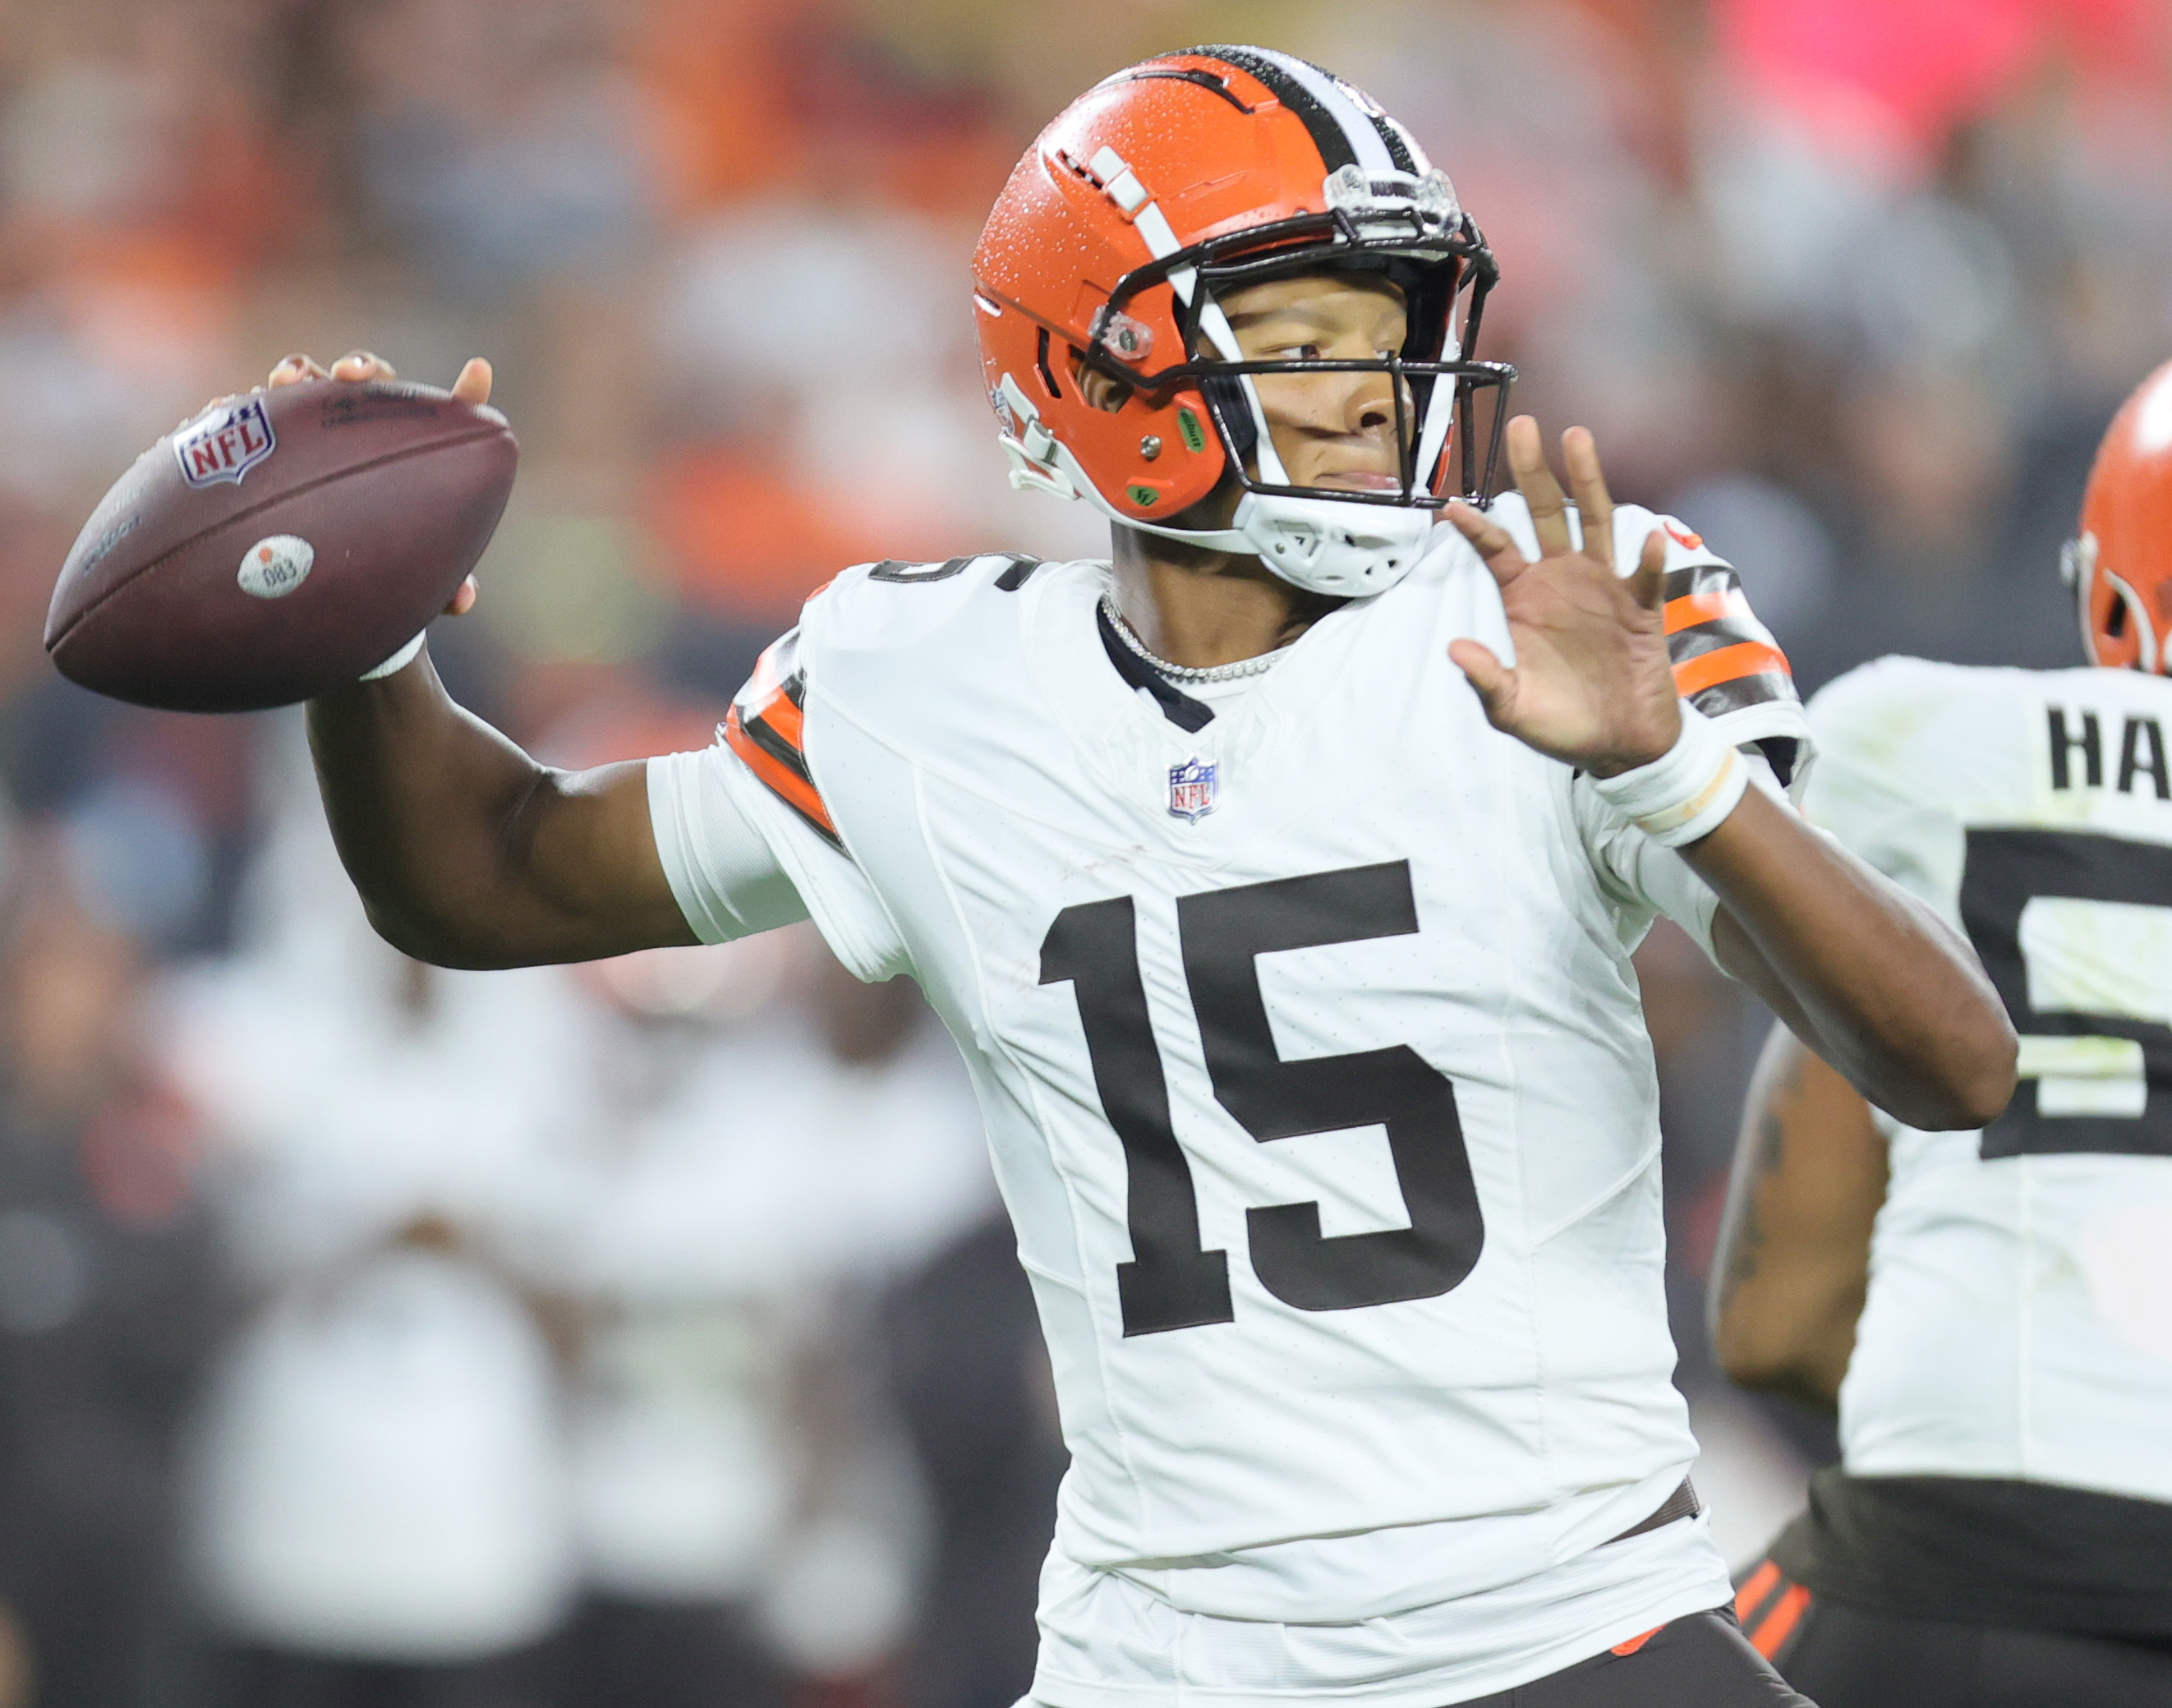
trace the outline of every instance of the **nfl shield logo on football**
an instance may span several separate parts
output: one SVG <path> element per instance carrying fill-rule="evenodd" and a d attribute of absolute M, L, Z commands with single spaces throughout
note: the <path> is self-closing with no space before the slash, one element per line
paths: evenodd
<path fill-rule="evenodd" d="M 1193 758 L 1169 769 L 1169 812 L 1173 815 L 1194 823 L 1216 808 L 1218 792 L 1218 763 Z"/>
<path fill-rule="evenodd" d="M 215 407 L 175 432 L 173 447 L 185 481 L 192 488 L 203 488 L 223 481 L 239 484 L 247 471 L 268 457 L 276 448 L 276 437 L 262 400 L 255 397 Z"/>

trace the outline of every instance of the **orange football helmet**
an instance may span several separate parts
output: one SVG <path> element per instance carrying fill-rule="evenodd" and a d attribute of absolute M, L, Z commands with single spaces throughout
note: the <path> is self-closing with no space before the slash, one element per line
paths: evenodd
<path fill-rule="evenodd" d="M 2094 664 L 2172 674 L 2172 363 L 2167 363 L 2142 384 L 2116 413 L 2100 444 L 2083 502 L 2079 533 L 2062 553 L 2062 573 L 2076 593 L 2084 649 Z"/>
<path fill-rule="evenodd" d="M 1309 62 L 1260 48 L 1212 46 L 1158 56 L 1107 78 L 1056 118 L 1019 163 L 992 210 L 973 258 L 976 327 L 987 386 L 1016 486 L 1086 500 L 1121 525 L 1255 556 L 1295 584 L 1338 595 L 1380 592 L 1414 564 L 1441 504 L 1452 437 L 1460 454 L 1459 492 L 1481 499 L 1491 489 L 1509 367 L 1469 359 L 1497 268 L 1481 234 L 1407 132 L 1362 93 Z M 1402 463 L 1399 490 L 1374 493 L 1289 484 L 1251 379 L 1257 373 L 1378 370 L 1390 375 Z M 1401 352 L 1375 360 L 1245 360 L 1218 299 L 1234 288 L 1265 279 L 1343 269 L 1383 276 L 1402 292 L 1408 332 Z M 1242 491 L 1227 527 L 1188 528 L 1175 518 L 1230 481 Z M 1082 367 L 1118 383 L 1116 409 L 1097 408 L 1079 395 Z M 1481 458 L 1476 442 L 1473 393 L 1492 387 L 1497 403 Z"/>

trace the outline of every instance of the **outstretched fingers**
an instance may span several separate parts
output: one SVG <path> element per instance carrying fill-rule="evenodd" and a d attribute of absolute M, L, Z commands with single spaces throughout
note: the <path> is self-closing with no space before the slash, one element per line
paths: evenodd
<path fill-rule="evenodd" d="M 1513 536 L 1473 507 L 1460 500 L 1450 503 L 1445 513 L 1448 519 L 1475 549 L 1501 586 L 1505 587 L 1530 566 Z"/>
<path fill-rule="evenodd" d="M 1665 541 L 1660 531 L 1655 529 L 1647 534 L 1641 548 L 1637 568 L 1626 584 L 1638 604 L 1649 610 L 1659 610 L 1664 604 L 1664 585 Z"/>
<path fill-rule="evenodd" d="M 1594 437 L 1588 428 L 1578 426 L 1566 430 L 1562 441 L 1566 467 L 1581 521 L 1584 553 L 1612 570 L 1616 567 L 1613 534 L 1613 506 L 1604 477 Z"/>
<path fill-rule="evenodd" d="M 390 380 L 398 377 L 393 366 L 369 352 L 353 351 L 336 360 L 329 370 L 304 352 L 289 355 L 271 371 L 268 384 L 277 387 L 309 380 L 336 379 L 350 383 Z M 491 364 L 482 357 L 471 357 L 465 364 L 451 389 L 453 396 L 473 406 L 487 403 L 494 380 Z"/>
<path fill-rule="evenodd" d="M 1567 500 L 1547 460 L 1540 432 L 1535 417 L 1519 415 L 1509 422 L 1506 437 L 1510 464 L 1518 487 L 1529 508 L 1541 556 L 1564 556 L 1573 550 L 1567 515 Z"/>
<path fill-rule="evenodd" d="M 466 361 L 450 389 L 455 398 L 471 406 L 479 406 L 487 403 L 492 385 L 493 371 L 489 362 L 482 357 L 470 357 Z"/>

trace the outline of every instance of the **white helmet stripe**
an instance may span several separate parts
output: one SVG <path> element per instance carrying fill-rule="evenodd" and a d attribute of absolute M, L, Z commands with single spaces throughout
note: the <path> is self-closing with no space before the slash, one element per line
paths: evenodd
<path fill-rule="evenodd" d="M 1369 117 L 1353 102 L 1341 83 L 1308 62 L 1272 50 L 1255 49 L 1261 57 L 1268 60 L 1312 96 L 1332 119 L 1343 135 L 1358 166 L 1369 175 L 1397 171 L 1396 164 L 1377 127 Z"/>

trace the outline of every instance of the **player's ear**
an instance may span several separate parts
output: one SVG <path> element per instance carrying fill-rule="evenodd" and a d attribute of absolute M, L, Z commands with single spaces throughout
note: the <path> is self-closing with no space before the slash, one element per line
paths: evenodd
<path fill-rule="evenodd" d="M 1089 407 L 1112 413 L 1121 409 L 1132 395 L 1133 386 L 1081 363 L 1073 373 L 1081 398 Z"/>

